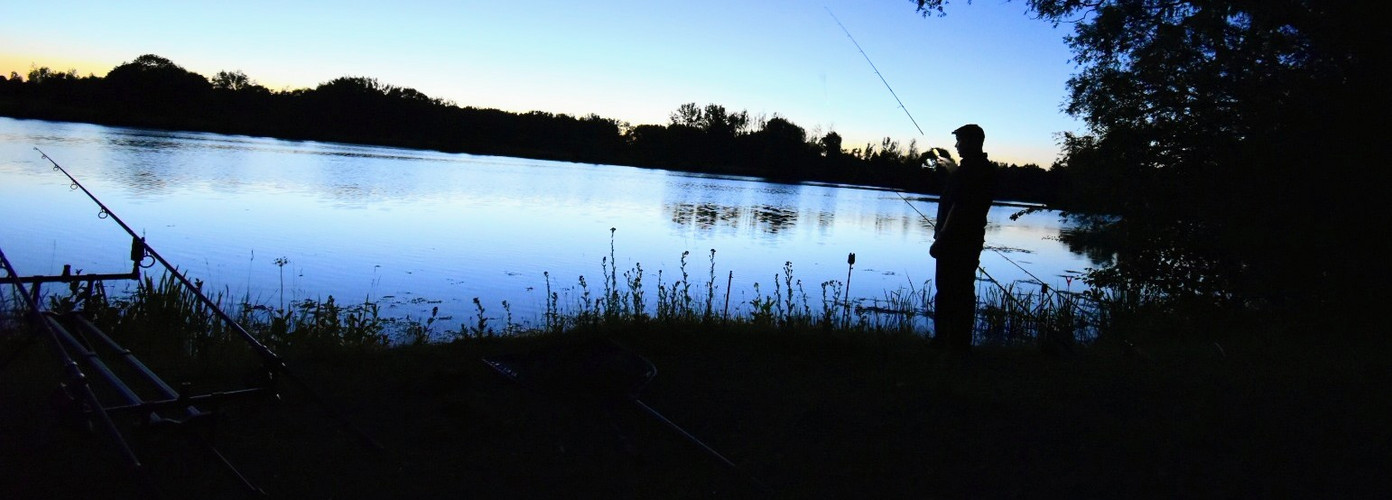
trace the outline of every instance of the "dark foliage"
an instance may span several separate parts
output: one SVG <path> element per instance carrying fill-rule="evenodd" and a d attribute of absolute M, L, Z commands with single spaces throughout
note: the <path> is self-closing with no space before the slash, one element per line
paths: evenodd
<path fill-rule="evenodd" d="M 1043 20 L 1074 28 L 1068 40 L 1080 69 L 1071 79 L 1067 111 L 1086 120 L 1091 134 L 1066 137 L 1061 177 L 1070 182 L 1058 204 L 1073 211 L 1122 215 L 1121 222 L 1098 225 L 1123 252 L 1108 279 L 1138 287 L 1158 287 L 1172 294 L 1231 298 L 1275 308 L 1323 311 L 1330 305 L 1374 304 L 1387 272 L 1386 247 L 1362 221 L 1379 212 L 1375 166 L 1386 164 L 1377 124 L 1388 107 L 1379 76 L 1388 39 L 1366 2 L 1203 0 L 1027 0 L 1028 7 Z M 941 15 L 947 0 L 915 0 L 922 15 Z"/>

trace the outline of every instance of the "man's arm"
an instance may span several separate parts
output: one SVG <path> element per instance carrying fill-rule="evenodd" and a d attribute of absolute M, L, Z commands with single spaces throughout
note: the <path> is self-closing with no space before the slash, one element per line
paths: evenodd
<path fill-rule="evenodd" d="M 937 236 L 934 241 L 930 246 L 930 256 L 934 258 L 938 258 L 938 245 L 939 241 L 949 238 L 947 230 L 950 225 L 950 223 L 953 219 L 953 215 L 957 213 L 958 205 L 954 204 L 946 216 L 938 227 Z"/>
<path fill-rule="evenodd" d="M 952 226 L 951 222 L 954 220 L 954 216 L 958 211 L 959 204 L 955 204 L 949 211 L 947 215 L 938 228 L 939 239 L 947 239 L 949 234 L 948 230 L 950 226 Z"/>

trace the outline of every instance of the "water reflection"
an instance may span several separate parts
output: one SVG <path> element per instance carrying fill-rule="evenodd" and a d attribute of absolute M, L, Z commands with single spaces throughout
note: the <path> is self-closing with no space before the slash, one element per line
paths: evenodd
<path fill-rule="evenodd" d="M 836 219 L 834 212 L 828 211 L 818 211 L 815 216 L 816 224 L 819 230 L 824 230 L 833 226 Z"/>
<path fill-rule="evenodd" d="M 933 231 L 922 213 L 933 214 L 933 198 L 908 195 L 909 204 L 892 192 L 841 186 L 776 184 L 747 178 L 687 174 L 616 166 L 580 164 L 212 134 L 164 132 L 0 118 L 0 214 L 27 214 L 0 223 L 0 243 L 19 266 L 38 274 L 68 263 L 87 269 L 111 269 L 109 250 L 130 244 L 108 221 L 101 221 L 31 149 L 37 144 L 63 164 L 174 263 L 232 296 L 279 297 L 281 276 L 272 259 L 283 257 L 292 263 L 284 276 L 286 298 L 421 298 L 440 301 L 441 316 L 471 317 L 476 296 L 493 312 L 506 299 L 519 320 L 545 308 L 538 290 L 575 288 L 572 276 L 599 276 L 602 260 L 613 253 L 622 270 L 640 262 L 646 272 L 675 274 L 683 250 L 699 256 L 717 248 L 713 274 L 732 277 L 732 307 L 752 299 L 753 284 L 762 282 L 767 291 L 772 276 L 792 261 L 799 281 L 810 284 L 846 280 L 846 253 L 858 253 L 852 294 L 873 299 L 907 285 L 920 286 L 932 276 L 926 248 Z M 1045 280 L 1089 265 L 1060 241 L 1057 215 L 1041 213 L 1010 221 L 1014 209 L 992 210 L 987 240 L 1005 254 L 1029 255 L 1023 265 Z M 1029 278 L 989 251 L 982 263 L 1002 282 Z M 405 301 L 384 306 L 392 315 L 421 317 L 431 310 Z"/>
<path fill-rule="evenodd" d="M 706 202 L 708 203 L 667 203 L 663 209 L 670 214 L 670 221 L 677 226 L 688 227 L 704 232 L 710 232 L 718 228 L 739 229 L 747 229 L 767 235 L 774 235 L 797 228 L 801 217 L 798 211 L 787 207 L 763 204 L 751 206 L 732 206 Z M 834 221 L 834 214 L 827 212 L 820 212 L 813 218 L 819 227 L 829 227 Z"/>
<path fill-rule="evenodd" d="M 743 230 L 766 236 L 814 229 L 819 234 L 829 234 L 839 225 L 864 228 L 877 235 L 914 235 L 930 237 L 933 231 L 930 216 L 937 198 L 920 196 L 903 197 L 888 191 L 830 186 L 793 186 L 748 181 L 739 179 L 702 176 L 698 178 L 680 178 L 668 183 L 667 198 L 663 203 L 663 211 L 674 226 L 704 233 Z M 1057 235 L 1056 229 L 1022 228 L 1040 237 Z M 997 217 L 988 222 L 988 231 L 1000 234 L 1005 227 Z"/>
<path fill-rule="evenodd" d="M 784 230 L 790 229 L 797 225 L 797 211 L 776 206 L 766 205 L 758 205 L 753 207 L 754 221 L 754 229 L 767 234 L 776 234 Z"/>
<path fill-rule="evenodd" d="M 138 192 L 145 194 L 151 194 L 163 191 L 168 187 L 166 180 L 167 172 L 158 172 L 156 168 L 146 170 L 133 170 L 128 172 L 125 181 L 126 184 L 132 187 Z M 147 165 L 137 165 L 142 167 Z"/>
<path fill-rule="evenodd" d="M 691 226 L 703 231 L 709 231 L 719 226 L 733 228 L 738 228 L 742 210 L 738 207 L 719 205 L 712 203 L 677 203 L 666 205 L 665 210 L 671 214 L 670 221 L 680 226 Z"/>

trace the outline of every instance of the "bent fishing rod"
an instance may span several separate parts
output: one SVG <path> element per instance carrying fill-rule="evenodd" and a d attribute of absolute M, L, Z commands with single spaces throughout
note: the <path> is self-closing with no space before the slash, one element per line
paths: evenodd
<path fill-rule="evenodd" d="M 109 218 L 115 222 L 133 238 L 132 256 L 143 251 L 142 259 L 147 256 L 160 263 L 177 280 L 197 297 L 201 303 L 212 311 L 240 337 L 246 342 L 272 372 L 280 374 L 291 381 L 342 425 L 350 430 L 368 447 L 381 451 L 385 448 L 350 421 L 345 416 L 292 371 L 284 360 L 247 331 L 180 271 L 156 251 L 140 236 L 97 197 L 56 161 L 37 147 L 33 147 L 44 159 L 50 162 L 55 170 L 60 172 L 70 180 L 72 188 L 79 189 L 100 208 L 98 218 Z"/>
<path fill-rule="evenodd" d="M 824 8 L 854 45 L 893 97 L 900 108 L 911 121 L 922 137 L 927 137 L 922 129 L 887 80 L 846 27 L 828 7 L 824 6 Z M 1025 310 L 1029 309 L 1006 287 L 987 272 L 983 266 L 978 265 L 978 271 L 998 287 L 1019 306 Z M 891 185 L 887 185 L 888 189 L 895 194 L 936 231 L 936 223 L 922 212 L 896 188 Z M 999 256 L 1016 267 L 1029 276 L 1048 290 L 1048 285 L 1039 278 L 1019 264 L 995 248 L 987 247 Z M 942 149 L 942 148 L 930 148 L 930 155 L 937 155 L 931 151 Z M 947 155 L 950 160 L 950 154 Z"/>

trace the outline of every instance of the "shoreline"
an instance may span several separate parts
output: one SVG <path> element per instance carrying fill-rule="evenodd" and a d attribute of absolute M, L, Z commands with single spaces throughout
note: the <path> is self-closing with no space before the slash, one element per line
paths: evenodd
<path fill-rule="evenodd" d="M 1124 356 L 1114 343 L 1099 344 L 1062 359 L 1019 348 L 981 348 L 968 358 L 944 358 L 913 338 L 875 338 L 799 332 L 631 327 L 546 336 L 483 340 L 296 359 L 291 365 L 354 423 L 387 448 L 384 454 L 365 449 L 302 395 L 287 389 L 283 403 L 232 405 L 218 425 L 217 444 L 250 479 L 275 497 L 499 497 L 832 498 L 869 494 L 881 498 L 1040 496 L 1259 496 L 1277 492 L 1292 496 L 1376 496 L 1389 491 L 1383 411 L 1392 407 L 1387 366 L 1366 346 L 1298 348 L 1299 343 L 1232 334 L 1221 356 L 1203 341 L 1146 341 L 1147 357 Z M 101 442 L 65 428 L 50 414 L 43 377 L 6 377 L 7 402 L 1 420 L 8 435 L 0 491 L 27 498 L 143 496 Z M 640 393 L 640 399 L 737 464 L 734 472 L 643 414 L 626 407 L 598 408 L 584 399 L 560 400 L 511 384 L 479 362 L 485 356 L 580 344 L 589 338 L 612 338 L 652 361 L 659 373 Z M 244 494 L 214 464 L 147 437 L 137 443 L 165 491 L 211 498 L 241 498 Z M 31 349 L 11 373 L 30 375 L 54 371 L 41 349 Z M 769 487 L 752 489 L 743 474 Z"/>

